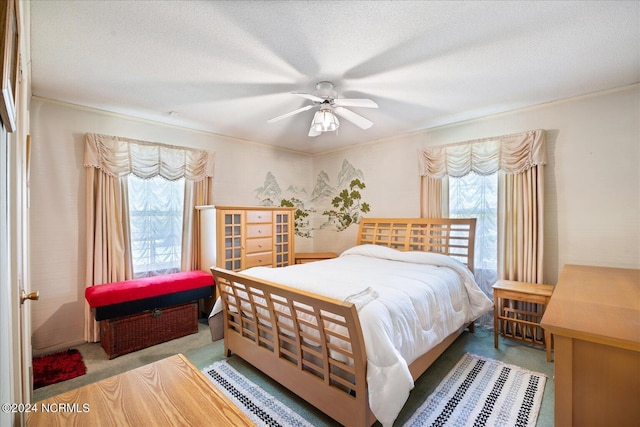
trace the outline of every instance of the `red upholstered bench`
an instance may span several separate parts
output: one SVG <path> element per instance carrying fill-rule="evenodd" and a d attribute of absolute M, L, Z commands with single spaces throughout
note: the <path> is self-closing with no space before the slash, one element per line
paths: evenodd
<path fill-rule="evenodd" d="M 101 321 L 101 345 L 111 358 L 179 337 L 198 332 L 198 299 L 212 296 L 214 281 L 211 274 L 200 271 L 189 271 L 177 273 L 98 285 L 85 289 L 85 297 L 95 315 L 96 320 Z"/>
<path fill-rule="evenodd" d="M 97 321 L 126 315 L 196 300 L 211 296 L 214 283 L 212 275 L 199 270 L 189 271 L 98 285 L 86 288 L 85 293 L 85 298 L 94 311 Z"/>

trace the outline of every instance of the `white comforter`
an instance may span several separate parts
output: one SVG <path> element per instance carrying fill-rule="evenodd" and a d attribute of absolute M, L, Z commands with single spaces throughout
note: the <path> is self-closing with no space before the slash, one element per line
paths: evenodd
<path fill-rule="evenodd" d="M 403 252 L 381 246 L 363 245 L 346 250 L 336 259 L 275 269 L 258 266 L 241 272 L 246 275 L 267 280 L 341 300 L 353 302 L 357 307 L 367 353 L 367 377 L 371 411 L 384 426 L 392 426 L 414 385 L 408 365 L 463 325 L 492 309 L 492 303 L 476 284 L 471 272 L 459 261 L 441 254 L 417 252 Z M 214 307 L 212 315 L 221 310 L 219 300 Z"/>

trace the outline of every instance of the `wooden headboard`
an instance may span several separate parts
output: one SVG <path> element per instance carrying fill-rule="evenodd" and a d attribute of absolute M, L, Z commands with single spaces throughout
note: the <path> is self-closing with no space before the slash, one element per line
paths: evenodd
<path fill-rule="evenodd" d="M 473 273 L 476 218 L 361 218 L 357 240 L 357 244 L 369 244 L 380 245 L 404 251 L 419 251 L 440 253 L 454 257 L 464 263 Z"/>

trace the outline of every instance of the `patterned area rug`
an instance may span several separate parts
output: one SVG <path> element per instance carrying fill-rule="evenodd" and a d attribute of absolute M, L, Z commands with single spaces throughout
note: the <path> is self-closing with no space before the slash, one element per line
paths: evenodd
<path fill-rule="evenodd" d="M 309 423 L 260 387 L 245 377 L 223 360 L 213 364 L 202 371 L 219 389 L 259 427 L 314 427 Z"/>
<path fill-rule="evenodd" d="M 515 366 L 469 354 L 466 354 L 447 375 L 434 391 L 407 422 L 403 427 L 434 426 L 474 426 L 478 427 L 487 426 L 521 427 L 535 426 L 542 399 L 546 378 L 544 374 L 534 372 Z M 290 427 L 312 427 L 312 425 L 264 390 L 238 372 L 225 361 L 220 361 L 202 370 L 205 375 L 233 401 L 257 426 Z"/>
<path fill-rule="evenodd" d="M 32 361 L 33 375 L 33 388 L 36 389 L 80 376 L 86 374 L 86 368 L 81 353 L 76 349 L 72 349 L 51 354 L 34 357 Z"/>
<path fill-rule="evenodd" d="M 404 427 L 431 426 L 535 426 L 540 408 L 546 380 L 545 374 L 529 371 L 522 368 L 467 353 L 447 375 L 434 391 L 407 422 Z"/>

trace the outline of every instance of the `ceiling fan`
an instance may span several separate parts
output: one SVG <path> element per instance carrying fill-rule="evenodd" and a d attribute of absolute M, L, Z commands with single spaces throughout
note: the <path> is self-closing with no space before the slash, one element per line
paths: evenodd
<path fill-rule="evenodd" d="M 373 124 L 370 120 L 344 107 L 353 107 L 378 108 L 378 105 L 372 99 L 360 99 L 338 98 L 333 83 L 327 81 L 323 81 L 316 84 L 316 94 L 300 93 L 291 93 L 312 101 L 313 105 L 308 105 L 287 113 L 268 120 L 269 124 L 319 106 L 319 110 L 315 114 L 309 132 L 308 136 L 313 137 L 317 136 L 324 132 L 335 131 L 340 125 L 337 115 L 364 129 L 370 128 Z"/>

